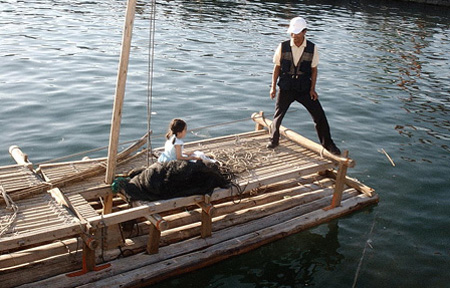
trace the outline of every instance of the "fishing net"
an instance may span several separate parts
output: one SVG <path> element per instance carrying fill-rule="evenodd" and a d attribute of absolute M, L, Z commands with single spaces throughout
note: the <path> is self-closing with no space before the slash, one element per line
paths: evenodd
<path fill-rule="evenodd" d="M 251 171 L 257 168 L 257 167 L 269 165 L 274 157 L 274 150 L 265 148 L 261 143 L 261 141 L 255 140 L 243 140 L 238 137 L 236 137 L 232 146 L 229 146 L 213 149 L 207 154 L 221 163 L 222 167 L 226 167 L 232 174 L 243 176 L 242 174 L 251 174 Z"/>
<path fill-rule="evenodd" d="M 206 154 L 217 162 L 215 163 L 207 163 L 200 161 L 195 162 L 185 161 L 172 161 L 164 163 L 156 163 L 148 167 L 128 172 L 129 179 L 121 178 L 117 178 L 112 185 L 113 192 L 121 190 L 131 201 L 136 200 L 152 201 L 162 199 L 168 199 L 186 196 L 211 194 L 215 188 L 219 187 L 224 188 L 231 188 L 230 190 L 232 195 L 241 195 L 243 189 L 236 183 L 252 177 L 252 171 L 258 167 L 270 165 L 273 161 L 274 153 L 271 149 L 266 149 L 261 141 L 242 139 L 236 136 L 232 145 L 224 146 L 217 148 L 211 148 L 199 146 L 200 149 L 205 148 Z"/>
<path fill-rule="evenodd" d="M 212 163 L 205 163 L 201 161 L 192 162 L 188 161 L 172 161 L 163 163 L 155 163 L 147 168 L 136 171 L 131 171 L 130 180 L 123 178 L 117 178 L 113 184 L 113 190 L 122 190 L 122 192 L 130 201 L 139 200 L 150 201 L 195 195 L 200 195 L 211 194 L 216 187 L 226 188 L 230 186 L 232 177 L 226 170 L 221 169 L 219 165 Z"/>

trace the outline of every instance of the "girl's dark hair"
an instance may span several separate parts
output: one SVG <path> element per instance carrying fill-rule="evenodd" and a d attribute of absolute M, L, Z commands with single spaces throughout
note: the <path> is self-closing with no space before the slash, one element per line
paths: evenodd
<path fill-rule="evenodd" d="M 186 122 L 181 119 L 180 119 L 174 118 L 176 119 L 172 119 L 169 125 L 169 128 L 167 133 L 166 134 L 166 138 L 169 139 L 173 136 L 171 135 L 176 135 L 176 134 L 181 132 L 185 129 L 186 125 Z M 174 140 L 175 142 L 175 139 Z"/>

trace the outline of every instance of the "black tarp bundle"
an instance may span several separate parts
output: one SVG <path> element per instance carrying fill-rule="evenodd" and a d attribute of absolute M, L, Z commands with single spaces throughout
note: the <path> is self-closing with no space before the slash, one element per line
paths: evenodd
<path fill-rule="evenodd" d="M 130 201 L 137 200 L 152 201 L 186 196 L 211 194 L 216 187 L 227 188 L 231 186 L 231 179 L 230 175 L 214 163 L 205 163 L 201 161 L 192 162 L 188 161 L 172 161 L 163 163 L 156 163 L 141 171 L 128 181 L 123 178 L 116 179 L 114 185 L 118 186 Z"/>

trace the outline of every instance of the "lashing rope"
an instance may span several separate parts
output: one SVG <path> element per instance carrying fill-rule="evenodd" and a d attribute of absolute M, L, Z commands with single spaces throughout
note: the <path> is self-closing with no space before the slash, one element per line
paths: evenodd
<path fill-rule="evenodd" d="M 14 222 L 17 216 L 19 209 L 17 205 L 6 192 L 3 188 L 4 187 L 0 186 L 0 196 L 4 199 L 7 204 L 7 210 L 11 210 L 11 213 L 7 213 L 9 214 L 4 217 L 0 214 L 1 223 L 0 224 L 0 237 L 4 235 L 9 229 Z"/>

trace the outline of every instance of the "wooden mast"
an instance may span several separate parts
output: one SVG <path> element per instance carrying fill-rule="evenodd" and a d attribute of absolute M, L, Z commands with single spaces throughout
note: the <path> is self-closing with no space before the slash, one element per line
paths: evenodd
<path fill-rule="evenodd" d="M 108 150 L 107 167 L 105 179 L 106 184 L 111 184 L 114 179 L 117 158 L 118 144 L 119 140 L 122 111 L 128 67 L 131 43 L 133 23 L 134 21 L 136 4 L 136 0 L 128 0 L 122 40 L 122 47 L 119 64 L 119 68 L 117 78 L 114 104 L 111 123 L 110 138 Z M 112 195 L 110 194 L 106 197 L 104 212 L 106 214 L 111 212 L 112 206 Z"/>

